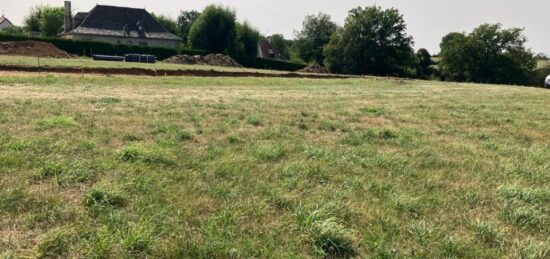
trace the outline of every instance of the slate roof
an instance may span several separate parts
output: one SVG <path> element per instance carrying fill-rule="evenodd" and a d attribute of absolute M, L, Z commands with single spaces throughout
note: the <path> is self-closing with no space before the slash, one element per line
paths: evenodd
<path fill-rule="evenodd" d="M 0 19 L 0 24 L 4 23 L 5 22 L 10 23 L 8 24 L 12 25 L 11 21 L 8 20 L 10 19 L 5 18 L 7 17 L 1 16 Z"/>
<path fill-rule="evenodd" d="M 273 59 L 284 60 L 288 60 L 288 57 L 287 57 L 277 49 L 266 39 L 261 39 L 258 44 L 259 46 L 259 56 L 263 58 Z"/>
<path fill-rule="evenodd" d="M 181 40 L 179 37 L 169 32 L 160 24 L 144 9 L 139 9 L 133 8 L 98 5 L 88 13 L 79 13 L 74 17 L 75 23 L 75 28 L 68 33 L 70 34 L 93 35 L 138 38 L 158 39 L 173 40 Z"/>

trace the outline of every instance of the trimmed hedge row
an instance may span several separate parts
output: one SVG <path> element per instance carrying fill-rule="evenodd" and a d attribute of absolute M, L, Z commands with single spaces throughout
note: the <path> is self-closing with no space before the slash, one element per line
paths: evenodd
<path fill-rule="evenodd" d="M 22 35 L 18 35 L 4 34 L 0 33 L 0 41 L 22 41 L 29 40 L 49 42 L 68 53 L 76 55 L 90 56 L 94 54 L 111 55 L 122 55 L 132 53 L 146 54 L 158 56 L 159 61 L 178 54 L 197 55 L 207 55 L 211 52 L 201 50 L 183 49 L 174 49 L 154 47 L 131 46 L 123 45 L 116 45 L 102 42 L 84 41 L 77 41 L 68 39 L 54 38 L 37 37 Z M 294 71 L 304 68 L 306 65 L 294 63 L 253 57 L 239 56 L 231 56 L 238 62 L 245 67 L 249 68 Z"/>

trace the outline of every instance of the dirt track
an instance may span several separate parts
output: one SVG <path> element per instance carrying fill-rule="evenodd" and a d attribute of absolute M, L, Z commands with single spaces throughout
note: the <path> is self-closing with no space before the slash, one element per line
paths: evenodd
<path fill-rule="evenodd" d="M 218 71 L 214 70 L 160 70 L 137 68 L 87 68 L 55 67 L 46 66 L 36 67 L 0 64 L 0 71 L 25 72 L 44 72 L 59 73 L 82 74 L 118 75 L 154 76 L 185 76 L 208 77 L 269 77 L 292 78 L 330 79 L 335 79 L 358 78 L 353 76 L 333 75 L 307 74 L 290 73 L 278 74 L 271 73 L 249 72 Z"/>

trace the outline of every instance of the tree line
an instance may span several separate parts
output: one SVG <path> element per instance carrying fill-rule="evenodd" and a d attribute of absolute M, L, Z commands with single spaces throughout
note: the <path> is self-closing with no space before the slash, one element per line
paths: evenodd
<path fill-rule="evenodd" d="M 378 6 L 359 7 L 350 10 L 343 26 L 338 26 L 329 15 L 321 13 L 306 16 L 301 28 L 296 34 L 294 39 L 286 39 L 280 34 L 265 36 L 247 22 L 238 22 L 235 11 L 221 5 L 209 5 L 202 12 L 192 11 L 181 11 L 176 20 L 162 15 L 153 15 L 157 21 L 169 31 L 181 37 L 184 47 L 222 53 L 255 56 L 258 50 L 257 46 L 260 39 L 269 38 L 274 47 L 293 61 L 323 65 L 334 73 L 362 75 L 393 76 L 468 82 L 509 84 L 540 84 L 541 78 L 550 68 L 537 69 L 537 60 L 541 55 L 536 55 L 526 46 L 527 40 L 521 28 L 504 28 L 499 24 L 483 24 L 469 33 L 463 32 L 452 32 L 445 36 L 440 43 L 440 52 L 436 60 L 426 49 L 414 50 L 414 38 L 407 34 L 407 26 L 402 14 L 395 8 L 384 9 Z M 54 36 L 61 32 L 63 23 L 63 7 L 38 6 L 31 9 L 22 28 L 12 28 L 12 33 L 22 33 L 26 31 L 39 32 L 45 36 Z"/>

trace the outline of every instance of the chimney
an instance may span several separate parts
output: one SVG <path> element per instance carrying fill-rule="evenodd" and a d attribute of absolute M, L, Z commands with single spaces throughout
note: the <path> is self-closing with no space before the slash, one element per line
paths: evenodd
<path fill-rule="evenodd" d="M 73 28 L 73 19 L 71 11 L 71 2 L 69 1 L 65 1 L 64 4 L 64 33 L 66 33 L 70 32 Z"/>

